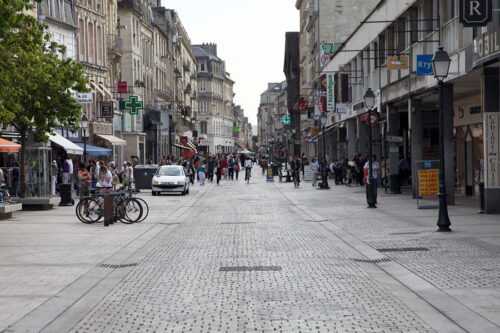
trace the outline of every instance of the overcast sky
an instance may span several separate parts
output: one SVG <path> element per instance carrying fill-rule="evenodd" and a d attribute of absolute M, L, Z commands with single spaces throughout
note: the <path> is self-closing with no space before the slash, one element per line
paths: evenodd
<path fill-rule="evenodd" d="M 167 8 L 175 9 L 179 13 L 182 23 L 186 29 L 193 44 L 212 42 L 218 44 L 218 56 L 226 61 L 226 68 L 235 82 L 235 103 L 242 106 L 252 125 L 257 126 L 256 118 L 260 95 L 267 87 L 267 82 L 279 82 L 285 80 L 283 69 L 285 37 L 285 31 L 299 31 L 299 11 L 295 9 L 295 0 L 162 0 L 162 5 Z"/>

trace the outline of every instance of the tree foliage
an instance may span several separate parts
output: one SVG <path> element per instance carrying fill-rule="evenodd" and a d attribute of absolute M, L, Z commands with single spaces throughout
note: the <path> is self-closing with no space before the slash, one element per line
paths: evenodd
<path fill-rule="evenodd" d="M 4 6 L 6 0 L 0 0 L 0 15 L 6 14 L 7 25 L 2 21 L 0 28 L 0 96 L 0 126 L 11 125 L 18 131 L 21 137 L 21 193 L 24 193 L 24 159 L 26 136 L 28 132 L 34 132 L 36 137 L 42 140 L 47 140 L 47 133 L 52 132 L 56 126 L 64 126 L 77 128 L 81 118 L 81 107 L 73 96 L 74 92 L 83 92 L 87 91 L 83 68 L 81 64 L 72 59 L 63 59 L 64 47 L 51 41 L 45 25 L 40 24 L 30 17 L 15 11 L 20 8 L 26 8 L 26 3 L 21 0 L 7 0 L 7 10 Z"/>

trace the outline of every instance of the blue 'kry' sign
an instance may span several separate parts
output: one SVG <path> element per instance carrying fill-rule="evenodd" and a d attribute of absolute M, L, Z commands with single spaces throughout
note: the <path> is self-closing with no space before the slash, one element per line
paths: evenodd
<path fill-rule="evenodd" d="M 433 75 L 433 71 L 432 64 L 431 59 L 432 61 L 433 55 L 431 54 L 429 55 L 417 55 L 417 76 Z"/>

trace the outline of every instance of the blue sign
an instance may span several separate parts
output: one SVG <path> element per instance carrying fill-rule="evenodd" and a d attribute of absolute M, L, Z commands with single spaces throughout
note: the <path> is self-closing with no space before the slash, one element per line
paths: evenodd
<path fill-rule="evenodd" d="M 266 180 L 269 181 L 274 181 L 272 166 L 270 165 L 268 165 L 267 170 Z"/>
<path fill-rule="evenodd" d="M 420 76 L 433 75 L 433 71 L 432 62 L 431 63 L 433 56 L 432 54 L 428 55 L 417 55 L 417 75 Z"/>
<path fill-rule="evenodd" d="M 432 162 L 430 161 L 424 161 L 424 168 L 426 169 L 430 169 L 432 166 Z"/>

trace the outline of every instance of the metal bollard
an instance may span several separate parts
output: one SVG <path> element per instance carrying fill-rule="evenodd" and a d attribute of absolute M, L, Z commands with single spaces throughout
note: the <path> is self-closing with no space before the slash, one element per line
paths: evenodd
<path fill-rule="evenodd" d="M 104 196 L 104 226 L 109 226 L 109 224 L 113 224 L 114 220 L 113 207 L 113 197 L 109 195 L 105 195 L 107 196 Z"/>
<path fill-rule="evenodd" d="M 477 212 L 480 214 L 484 214 L 486 213 L 485 208 L 485 198 L 484 194 L 485 190 L 484 182 L 480 182 L 479 185 L 479 196 L 480 210 Z"/>

